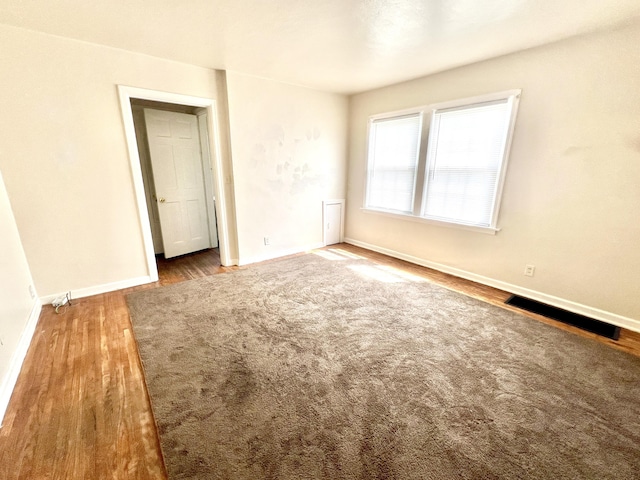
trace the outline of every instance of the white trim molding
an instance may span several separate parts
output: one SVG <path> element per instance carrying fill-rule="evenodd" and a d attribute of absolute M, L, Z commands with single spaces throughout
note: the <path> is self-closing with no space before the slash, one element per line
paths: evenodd
<path fill-rule="evenodd" d="M 501 230 L 498 228 L 471 225 L 467 225 L 460 223 L 446 222 L 399 212 L 394 212 L 372 208 L 362 207 L 360 211 L 367 214 L 373 214 L 419 223 L 427 224 L 447 228 L 451 228 L 465 230 L 485 234 L 494 235 Z"/>
<path fill-rule="evenodd" d="M 71 300 L 73 303 L 73 299 L 82 298 L 137 286 L 153 282 L 154 280 L 149 276 L 143 276 L 115 282 L 73 290 L 71 290 Z M 40 298 L 41 304 L 44 305 L 51 303 L 55 299 L 64 295 L 68 292 L 61 292 L 56 294 L 44 296 Z"/>
<path fill-rule="evenodd" d="M 33 306 L 24 330 L 21 335 L 16 349 L 11 359 L 10 367 L 8 373 L 0 386 L 0 426 L 2 425 L 7 408 L 21 369 L 33 337 L 38 320 L 41 312 L 42 304 L 40 301 L 36 301 Z"/>
<path fill-rule="evenodd" d="M 640 320 L 635 319 L 585 305 L 558 297 L 480 275 L 399 252 L 389 249 L 350 238 L 345 238 L 345 243 L 357 246 L 426 267 L 485 285 L 489 286 L 554 306 L 571 312 L 589 317 L 617 326 L 640 333 Z"/>

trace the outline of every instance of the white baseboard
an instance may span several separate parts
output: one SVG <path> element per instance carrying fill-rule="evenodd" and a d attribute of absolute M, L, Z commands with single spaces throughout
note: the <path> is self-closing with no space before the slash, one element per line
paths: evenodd
<path fill-rule="evenodd" d="M 81 289 L 71 290 L 71 298 L 73 299 L 86 297 L 114 291 L 149 283 L 153 281 L 150 276 L 142 276 L 144 277 L 139 277 L 106 284 L 83 288 Z M 44 296 L 40 298 L 42 305 L 49 304 L 55 299 L 66 294 L 68 292 L 61 292 L 56 294 Z"/>
<path fill-rule="evenodd" d="M 311 245 L 286 249 L 275 250 L 259 255 L 251 257 L 241 257 L 237 264 L 241 266 L 273 259 L 304 252 L 320 248 L 321 248 L 325 245 L 321 242 Z"/>
<path fill-rule="evenodd" d="M 625 328 L 640 333 L 640 320 L 627 317 L 543 293 L 480 275 L 399 252 L 349 238 L 345 238 L 344 242 L 416 264 L 489 286 L 538 301 L 582 315 L 606 322 L 610 324 Z"/>
<path fill-rule="evenodd" d="M 1 426 L 12 394 L 29 347 L 42 309 L 42 304 L 37 300 L 33 306 L 25 327 L 21 335 L 16 349 L 12 357 L 9 370 L 0 387 L 0 426 Z"/>

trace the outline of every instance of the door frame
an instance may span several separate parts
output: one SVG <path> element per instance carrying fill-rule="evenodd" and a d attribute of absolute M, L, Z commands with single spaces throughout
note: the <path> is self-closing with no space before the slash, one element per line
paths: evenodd
<path fill-rule="evenodd" d="M 204 170 L 204 187 L 205 191 L 207 212 L 209 224 L 209 231 L 212 248 L 216 248 L 219 246 L 217 221 L 215 211 L 215 192 L 212 172 L 213 168 L 208 127 L 209 122 L 208 120 L 209 116 L 206 109 L 197 109 L 195 114 L 197 118 L 202 165 Z M 209 167 L 209 171 L 205 170 Z"/>
<path fill-rule="evenodd" d="M 209 147 L 213 171 L 213 187 L 216 200 L 215 204 L 218 232 L 221 265 L 228 266 L 233 264 L 229 252 L 229 234 L 228 221 L 226 213 L 226 199 L 220 147 L 220 132 L 216 100 L 208 98 L 191 96 L 122 85 L 117 85 L 128 150 L 134 190 L 142 234 L 145 253 L 149 275 L 152 282 L 159 279 L 153 243 L 149 215 L 146 202 L 144 185 L 131 105 L 131 99 L 141 99 L 197 107 L 206 109 L 208 119 Z"/>

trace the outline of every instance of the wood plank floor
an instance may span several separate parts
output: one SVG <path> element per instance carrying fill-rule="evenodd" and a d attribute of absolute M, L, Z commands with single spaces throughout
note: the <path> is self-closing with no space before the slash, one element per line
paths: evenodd
<path fill-rule="evenodd" d="M 50 306 L 44 307 L 0 432 L 0 479 L 162 479 L 166 477 L 154 421 L 124 296 L 130 292 L 166 285 L 204 276 L 237 269 L 221 267 L 216 249 L 169 260 L 158 259 L 160 280 L 152 284 L 77 300 L 58 316 Z M 421 276 L 441 285 L 510 310 L 521 311 L 503 304 L 508 293 L 342 243 L 322 250 L 336 253 L 363 256 L 374 262 Z M 619 341 L 615 342 L 521 310 L 527 316 L 640 356 L 640 335 L 623 329 Z"/>

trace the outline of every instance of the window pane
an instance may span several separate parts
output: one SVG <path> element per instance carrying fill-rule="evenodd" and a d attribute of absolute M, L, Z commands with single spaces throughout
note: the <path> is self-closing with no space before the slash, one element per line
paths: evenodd
<path fill-rule="evenodd" d="M 432 128 L 427 156 L 428 160 L 426 194 L 423 212 L 424 216 L 443 220 L 482 226 L 491 226 L 495 199 L 505 147 L 511 111 L 511 103 L 505 99 L 496 102 L 435 111 L 433 115 Z"/>
<path fill-rule="evenodd" d="M 374 120 L 371 125 L 370 134 L 368 171 L 367 199 L 366 206 L 370 207 L 407 212 L 413 212 L 414 191 L 421 129 L 421 116 L 419 113 L 390 119 Z"/>

